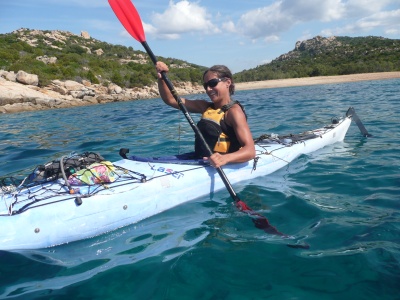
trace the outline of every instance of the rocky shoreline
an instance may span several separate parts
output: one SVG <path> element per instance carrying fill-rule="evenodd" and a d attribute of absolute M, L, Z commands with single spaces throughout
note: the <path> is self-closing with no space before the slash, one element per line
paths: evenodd
<path fill-rule="evenodd" d="M 53 80 L 49 86 L 39 87 L 37 76 L 33 74 L 28 74 L 22 71 L 15 74 L 12 72 L 8 72 L 0 70 L 0 113 L 11 113 L 72 107 L 77 106 L 84 106 L 112 102 L 129 101 L 143 99 L 159 98 L 159 94 L 156 81 L 152 86 L 148 87 L 128 89 L 122 88 L 112 83 L 107 86 L 97 84 L 93 84 L 84 80 L 80 83 L 69 80 L 65 81 Z M 382 73 L 371 73 L 335 76 L 329 76 L 302 78 L 236 83 L 236 90 L 245 90 L 310 85 L 361 81 L 366 80 L 379 80 L 396 78 L 400 78 L 400 72 L 384 72 Z M 175 83 L 175 87 L 179 95 L 199 94 L 204 92 L 203 87 L 197 84 L 193 84 L 189 82 Z"/>
<path fill-rule="evenodd" d="M 13 113 L 25 111 L 33 111 L 91 105 L 112 102 L 129 101 L 134 100 L 155 98 L 159 97 L 158 89 L 156 82 L 150 87 L 126 89 L 112 83 L 107 86 L 96 84 L 92 84 L 88 81 L 84 80 L 80 83 L 72 80 L 63 81 L 57 80 L 53 80 L 50 85 L 43 87 L 39 87 L 37 75 L 31 74 L 21 71 L 17 73 L 4 71 L 0 70 L 0 113 Z M 193 84 L 189 82 L 175 83 L 175 87 L 179 95 L 183 95 L 204 93 L 203 87 L 197 84 Z"/>

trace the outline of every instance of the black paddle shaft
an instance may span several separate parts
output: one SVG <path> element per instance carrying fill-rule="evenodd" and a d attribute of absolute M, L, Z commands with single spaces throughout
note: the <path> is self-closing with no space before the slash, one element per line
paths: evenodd
<path fill-rule="evenodd" d="M 188 111 L 174 87 L 172 83 L 167 76 L 166 72 L 161 72 L 161 75 L 168 88 L 177 102 L 180 109 L 189 123 L 191 127 L 195 133 L 200 139 L 201 143 L 205 146 L 210 157 L 213 153 L 209 146 L 205 140 L 201 132 L 190 115 Z M 235 201 L 240 201 L 239 197 L 238 197 L 225 174 L 223 170 L 219 167 L 216 169 L 232 198 Z M 141 43 L 150 57 L 153 63 L 155 64 L 157 63 L 157 59 L 151 49 L 148 45 L 146 41 Z"/>

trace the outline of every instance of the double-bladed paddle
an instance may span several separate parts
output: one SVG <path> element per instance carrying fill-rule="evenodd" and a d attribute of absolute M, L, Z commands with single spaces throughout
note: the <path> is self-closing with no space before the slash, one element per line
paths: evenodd
<path fill-rule="evenodd" d="M 154 64 L 157 64 L 157 59 L 148 45 L 145 36 L 141 19 L 136 9 L 130 0 L 108 0 L 114 12 L 121 23 L 131 36 L 142 44 Z M 247 206 L 237 195 L 233 189 L 223 170 L 219 166 L 216 170 L 235 203 L 238 209 L 248 214 L 257 228 L 261 229 L 270 234 L 284 235 L 273 226 L 269 222 L 265 217 L 257 213 Z M 174 87 L 172 83 L 167 76 L 166 72 L 162 72 L 161 75 L 168 88 L 177 102 L 180 109 L 182 111 L 194 132 L 200 138 L 201 142 L 207 150 L 210 157 L 213 153 L 200 131 L 194 122 L 188 111 Z"/>

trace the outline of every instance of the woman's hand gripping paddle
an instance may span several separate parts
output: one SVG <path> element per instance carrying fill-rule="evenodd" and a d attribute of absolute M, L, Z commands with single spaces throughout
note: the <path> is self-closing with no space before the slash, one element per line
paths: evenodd
<path fill-rule="evenodd" d="M 157 59 L 148 45 L 145 36 L 141 19 L 136 9 L 130 0 L 108 0 L 110 5 L 120 22 L 133 38 L 140 42 L 143 46 L 155 65 L 157 63 Z M 268 233 L 278 235 L 284 235 L 274 227 L 273 227 L 265 217 L 257 213 L 250 208 L 241 200 L 239 198 L 233 189 L 225 174 L 221 168 L 216 168 L 216 169 L 232 198 L 235 202 L 237 208 L 242 211 L 248 214 L 257 228 L 261 229 Z M 178 104 L 180 109 L 184 114 L 187 120 L 195 133 L 200 139 L 203 144 L 208 150 L 210 157 L 212 152 L 198 128 L 194 122 L 175 89 L 165 72 L 161 73 L 162 78 L 171 92 Z"/>

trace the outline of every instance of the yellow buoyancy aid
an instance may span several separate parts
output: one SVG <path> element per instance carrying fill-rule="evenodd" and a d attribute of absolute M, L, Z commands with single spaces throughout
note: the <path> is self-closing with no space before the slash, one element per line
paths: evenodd
<path fill-rule="evenodd" d="M 203 112 L 201 120 L 199 121 L 197 125 L 203 136 L 209 148 L 214 152 L 225 153 L 229 153 L 237 151 L 241 146 L 236 136 L 234 129 L 227 124 L 224 119 L 226 113 L 233 105 L 238 104 L 242 109 L 245 114 L 243 106 L 238 101 L 234 100 L 218 109 L 215 109 L 212 104 Z M 197 135 L 195 138 L 195 152 L 197 157 L 209 156 L 209 152 L 201 140 Z"/>
<path fill-rule="evenodd" d="M 230 140 L 228 136 L 222 131 L 220 123 L 223 118 L 224 118 L 225 114 L 224 110 L 218 109 L 214 109 L 210 107 L 202 114 L 202 119 L 206 121 L 213 122 L 219 127 L 219 135 L 217 140 L 212 151 L 222 153 L 227 153 L 229 149 L 230 145 Z"/>

